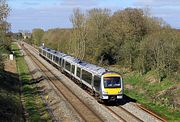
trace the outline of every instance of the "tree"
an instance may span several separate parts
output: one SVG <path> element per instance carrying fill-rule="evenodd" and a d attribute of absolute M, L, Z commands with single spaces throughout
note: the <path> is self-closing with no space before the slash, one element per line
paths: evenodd
<path fill-rule="evenodd" d="M 36 28 L 38 29 L 33 29 L 32 34 L 33 43 L 36 45 L 40 45 L 42 42 L 42 38 L 44 34 L 44 30 L 42 29 L 40 29 Z"/>
<path fill-rule="evenodd" d="M 133 68 L 134 61 L 137 56 L 138 50 L 137 51 L 140 42 L 145 34 L 147 33 L 146 22 L 145 24 L 144 14 L 142 10 L 140 9 L 135 9 L 129 8 L 115 12 L 111 18 L 110 31 L 113 39 L 116 45 L 113 46 L 117 49 L 117 55 L 116 57 L 119 63 L 125 62 L 122 64 L 124 64 Z"/>
<path fill-rule="evenodd" d="M 70 41 L 71 45 L 72 43 L 71 48 L 73 48 L 69 50 L 71 50 L 76 53 L 74 55 L 79 58 L 82 59 L 84 59 L 85 55 L 86 46 L 85 42 L 86 43 L 87 30 L 86 25 L 86 19 L 85 15 L 81 12 L 79 8 L 73 10 L 73 14 L 70 19 L 71 23 L 73 24 L 72 39 Z M 75 47 L 72 47 L 73 46 Z"/>
<path fill-rule="evenodd" d="M 8 6 L 8 4 L 6 4 L 6 0 L 1 0 L 0 3 L 0 36 L 2 39 L 4 35 L 5 37 L 5 33 L 9 30 L 10 26 L 9 23 L 6 22 L 6 19 L 8 15 L 10 10 Z"/>
<path fill-rule="evenodd" d="M 102 62 L 109 59 L 110 55 L 109 55 L 111 51 L 110 50 L 111 44 L 110 46 L 111 40 L 108 39 L 109 32 L 108 31 L 108 27 L 110 20 L 110 10 L 108 9 L 92 9 L 87 12 L 87 23 L 86 23 L 88 30 L 87 40 L 86 44 L 88 45 L 86 52 L 86 55 L 90 57 L 89 59 L 93 61 L 97 62 L 100 64 L 104 63 Z"/>
<path fill-rule="evenodd" d="M 6 0 L 1 0 L 0 3 L 0 69 L 3 69 L 2 50 L 6 50 L 9 49 L 10 43 L 6 43 L 6 42 L 9 38 L 10 37 L 6 37 L 6 33 L 9 29 L 10 28 L 10 24 L 6 22 L 6 19 L 9 13 L 9 9 L 10 10 L 7 3 L 6 4 Z M 8 44 L 7 46 L 3 46 L 6 44 Z"/>
<path fill-rule="evenodd" d="M 10 26 L 9 23 L 6 22 L 6 19 L 8 15 L 10 10 L 7 3 L 6 4 L 6 0 L 1 0 L 0 3 L 0 29 L 1 33 L 3 33 L 7 32 Z"/>
<path fill-rule="evenodd" d="M 148 52 L 146 55 L 146 58 L 147 56 L 149 60 L 145 60 L 150 64 L 148 68 L 152 69 L 156 70 L 159 76 L 159 81 L 161 81 L 166 77 L 172 75 L 172 73 L 177 71 L 179 63 L 178 62 L 178 58 L 177 58 L 179 54 L 178 55 L 177 51 L 180 46 L 179 44 L 178 46 L 178 35 L 169 28 L 170 29 L 165 28 L 167 29 L 163 29 L 153 32 L 155 33 L 152 33 L 146 37 L 146 45 L 147 45 L 145 50 L 149 51 Z M 142 51 L 144 51 L 143 49 Z"/>

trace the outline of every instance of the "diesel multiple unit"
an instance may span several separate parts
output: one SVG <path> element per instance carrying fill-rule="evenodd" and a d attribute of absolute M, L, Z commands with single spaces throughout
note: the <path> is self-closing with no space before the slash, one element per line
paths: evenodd
<path fill-rule="evenodd" d="M 69 76 L 77 81 L 88 89 L 92 93 L 101 100 L 115 100 L 122 99 L 123 97 L 123 83 L 121 75 L 115 72 L 109 71 L 104 68 L 94 65 L 73 57 L 69 55 L 65 54 L 61 52 L 50 49 L 43 46 L 40 46 L 39 49 L 39 54 L 44 58 L 54 65 L 57 68 L 64 72 Z"/>

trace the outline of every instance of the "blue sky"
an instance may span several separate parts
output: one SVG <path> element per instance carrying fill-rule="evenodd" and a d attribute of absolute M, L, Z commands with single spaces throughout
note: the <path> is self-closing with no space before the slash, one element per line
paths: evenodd
<path fill-rule="evenodd" d="M 8 20 L 11 24 L 11 29 L 13 32 L 17 32 L 20 30 L 27 30 L 31 31 L 34 28 L 41 28 L 45 30 L 47 30 L 53 28 L 68 28 L 72 27 L 71 23 L 69 20 L 70 17 L 74 8 L 79 8 L 84 11 L 93 8 L 108 8 L 113 11 L 111 12 L 129 7 L 133 7 L 144 8 L 148 7 L 152 16 L 160 17 L 162 18 L 169 24 L 174 28 L 180 28 L 180 14 L 179 16 L 180 8 L 180 0 L 8 0 L 8 3 L 11 9 L 10 16 L 9 14 Z"/>

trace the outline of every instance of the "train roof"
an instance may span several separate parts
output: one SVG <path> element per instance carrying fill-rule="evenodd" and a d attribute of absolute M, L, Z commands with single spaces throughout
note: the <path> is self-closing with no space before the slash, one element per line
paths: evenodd
<path fill-rule="evenodd" d="M 106 69 L 93 64 L 88 63 L 77 58 L 75 58 L 71 56 L 68 55 L 68 56 L 63 57 L 66 61 L 76 64 L 80 67 L 93 73 L 97 75 L 101 75 L 108 70 L 106 70 Z"/>
<path fill-rule="evenodd" d="M 42 47 L 42 49 L 47 51 L 54 55 L 59 56 L 57 57 L 62 57 L 66 55 L 68 55 L 63 53 L 62 52 L 51 49 L 43 46 L 40 46 L 41 49 Z"/>
<path fill-rule="evenodd" d="M 105 72 L 107 72 L 107 69 L 103 68 L 93 64 L 88 63 L 72 56 L 65 54 L 61 52 L 57 51 L 44 47 L 41 46 L 40 48 L 42 48 L 47 51 L 54 55 L 55 55 L 59 57 L 63 57 L 63 59 L 64 59 L 70 63 L 77 65 L 81 68 L 91 72 L 96 75 L 100 75 L 99 76 L 103 74 Z"/>

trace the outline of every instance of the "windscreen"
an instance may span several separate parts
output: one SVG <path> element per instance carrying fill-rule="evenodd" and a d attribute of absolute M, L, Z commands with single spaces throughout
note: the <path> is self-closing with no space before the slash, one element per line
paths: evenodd
<path fill-rule="evenodd" d="M 104 88 L 120 88 L 121 86 L 121 81 L 120 77 L 104 77 Z"/>

